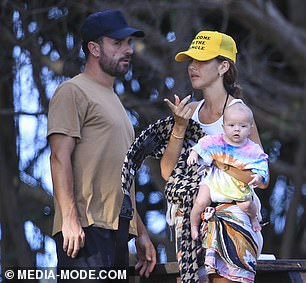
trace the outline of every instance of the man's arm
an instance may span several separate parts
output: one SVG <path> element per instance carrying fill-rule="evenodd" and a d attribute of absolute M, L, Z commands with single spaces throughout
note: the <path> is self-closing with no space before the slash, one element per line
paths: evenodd
<path fill-rule="evenodd" d="M 135 269 L 139 269 L 139 272 L 140 276 L 144 276 L 148 278 L 150 274 L 153 270 L 156 264 L 156 251 L 150 239 L 147 231 L 146 228 L 137 212 L 136 211 L 137 223 L 138 236 L 136 239 L 136 245 L 138 261 L 135 267 Z"/>
<path fill-rule="evenodd" d="M 51 167 L 52 178 L 55 196 L 60 208 L 62 216 L 63 250 L 67 252 L 67 255 L 75 258 L 80 248 L 84 247 L 85 235 L 80 223 L 75 203 L 73 188 L 73 177 L 71 160 L 71 156 L 75 146 L 75 138 L 70 137 L 62 134 L 52 134 L 49 138 L 51 153 L 50 161 Z"/>

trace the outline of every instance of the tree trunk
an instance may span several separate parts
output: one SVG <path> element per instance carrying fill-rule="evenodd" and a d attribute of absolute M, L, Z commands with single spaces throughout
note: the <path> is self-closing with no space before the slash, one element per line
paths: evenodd
<path fill-rule="evenodd" d="M 297 212 L 299 205 L 301 204 L 302 188 L 304 181 L 303 175 L 304 171 L 305 158 L 306 154 L 306 134 L 305 130 L 299 131 L 299 141 L 298 146 L 295 157 L 295 167 L 294 186 L 294 190 L 293 197 L 290 204 L 287 215 L 286 219 L 286 223 L 281 249 L 281 258 L 291 258 L 294 253 L 294 247 L 295 247 L 298 223 Z M 301 125 L 306 125 L 306 83 L 305 85 L 304 92 L 303 107 L 302 111 L 303 115 L 301 119 Z"/>
<path fill-rule="evenodd" d="M 7 267 L 35 267 L 34 255 L 31 251 L 29 246 L 25 238 L 24 224 L 21 219 L 22 213 L 20 209 L 18 194 L 19 171 L 18 166 L 18 161 L 16 153 L 16 126 L 13 115 L 3 113 L 0 117 L 0 177 L 1 231 L 2 235 L 1 246 L 1 260 L 3 269 Z M 14 106 L 14 97 L 13 93 L 14 77 L 14 60 L 11 54 L 14 46 L 8 37 L 0 40 L 2 44 L 1 48 L 4 50 L 10 50 L 10 52 L 0 52 L 0 62 L 5 62 L 5 64 L 1 64 L 0 73 L 0 77 L 2 81 L 0 85 L 0 92 L 1 96 L 0 105 L 0 109 L 10 110 L 6 112 L 13 112 Z M 6 15 L 10 15 L 10 22 L 1 20 L 1 27 L 5 27 L 9 29 L 13 29 L 12 16 L 13 11 L 9 9 L 5 11 Z M 8 33 L 0 33 L 0 37 L 4 37 Z"/>
<path fill-rule="evenodd" d="M 306 28 L 306 20 L 305 16 L 306 8 L 306 1 L 296 0 L 289 0 L 288 3 L 288 10 L 289 16 L 288 14 L 289 19 L 293 24 L 302 28 Z"/>

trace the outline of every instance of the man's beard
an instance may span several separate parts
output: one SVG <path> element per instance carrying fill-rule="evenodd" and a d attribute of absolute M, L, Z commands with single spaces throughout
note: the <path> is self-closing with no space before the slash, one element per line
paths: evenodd
<path fill-rule="evenodd" d="M 129 64 L 124 64 L 124 67 L 121 63 L 120 65 L 120 61 L 127 59 L 127 56 L 119 59 L 118 61 L 114 61 L 114 60 L 108 58 L 102 51 L 100 55 L 100 57 L 99 64 L 102 71 L 114 77 L 118 77 L 123 75 L 126 74 L 129 68 Z M 128 58 L 130 59 L 130 55 Z"/>

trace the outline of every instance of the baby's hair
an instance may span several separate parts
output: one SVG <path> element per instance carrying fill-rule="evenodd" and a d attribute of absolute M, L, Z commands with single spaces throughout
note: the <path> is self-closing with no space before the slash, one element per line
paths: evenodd
<path fill-rule="evenodd" d="M 249 118 L 250 124 L 253 124 L 253 121 L 254 119 L 252 110 L 246 105 L 243 103 L 237 102 L 225 108 L 223 119 L 223 124 L 226 116 L 226 113 L 230 111 L 235 109 L 241 113 L 245 114 Z"/>

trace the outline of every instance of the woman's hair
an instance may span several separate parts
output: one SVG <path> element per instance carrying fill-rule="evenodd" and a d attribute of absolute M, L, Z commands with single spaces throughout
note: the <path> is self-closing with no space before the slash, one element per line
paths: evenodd
<path fill-rule="evenodd" d="M 242 98 L 242 89 L 239 84 L 236 83 L 236 80 L 238 76 L 238 71 L 233 61 L 229 59 L 222 56 L 217 56 L 216 59 L 220 62 L 224 61 L 228 61 L 230 66 L 227 72 L 224 74 L 223 81 L 224 86 L 227 92 L 235 98 Z"/>

